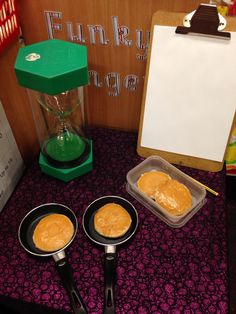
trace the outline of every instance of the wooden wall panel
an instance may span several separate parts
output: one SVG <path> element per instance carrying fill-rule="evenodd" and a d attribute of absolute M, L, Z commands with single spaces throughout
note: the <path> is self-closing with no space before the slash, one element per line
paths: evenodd
<path fill-rule="evenodd" d="M 16 57 L 18 52 L 19 46 L 17 41 L 9 47 L 0 55 L 0 97 L 9 122 L 10 124 L 15 138 L 22 156 L 26 164 L 31 162 L 35 155 L 39 150 L 39 146 L 37 138 L 30 106 L 26 92 L 24 88 L 19 87 L 16 78 L 14 71 L 14 65 Z"/>
<path fill-rule="evenodd" d="M 140 61 L 137 55 L 145 55 L 147 51 L 136 46 L 136 41 L 139 34 L 138 30 L 142 31 L 143 45 L 147 44 L 147 34 L 150 30 L 152 15 L 158 10 L 181 12 L 190 12 L 197 7 L 200 1 L 170 0 L 93 0 L 89 1 L 77 0 L 72 1 L 56 0 L 20 0 L 20 17 L 22 29 L 26 44 L 30 44 L 50 38 L 63 39 L 86 45 L 88 49 L 89 70 L 97 73 L 97 80 L 95 85 L 93 77 L 90 78 L 90 84 L 86 93 L 87 97 L 86 102 L 87 119 L 90 125 L 102 126 L 125 130 L 138 130 L 143 87 L 146 63 L 146 59 Z M 94 32 L 94 42 L 90 39 L 92 26 L 98 25 L 102 27 L 105 42 L 99 41 L 99 32 Z M 139 81 L 135 90 L 124 85 L 129 75 L 128 83 L 131 84 L 136 77 Z M 127 37 L 122 37 L 120 41 L 115 40 L 114 35 L 119 31 L 128 31 Z M 83 33 L 84 42 L 79 36 L 79 25 Z M 51 27 L 57 27 L 57 30 L 50 31 Z M 107 77 L 110 72 L 115 78 Z M 72 33 L 78 37 L 71 38 Z M 68 27 L 72 29 L 68 33 Z M 108 87 L 106 80 L 108 78 Z"/>
<path fill-rule="evenodd" d="M 136 46 L 137 30 L 142 30 L 143 44 L 147 44 L 147 32 L 150 31 L 152 15 L 158 10 L 178 12 L 189 12 L 193 10 L 199 5 L 200 1 L 194 0 L 189 1 L 183 0 L 95 0 L 88 1 L 78 0 L 69 1 L 59 0 L 19 0 L 20 21 L 26 44 L 30 44 L 50 38 L 48 28 L 50 23 L 45 21 L 47 16 L 55 14 L 51 19 L 52 24 L 60 29 L 53 31 L 53 38 L 72 40 L 66 26 L 70 26 L 77 37 L 73 42 L 85 44 L 88 48 L 89 70 L 98 72 L 100 86 L 95 86 L 91 78 L 89 87 L 85 89 L 87 117 L 89 124 L 127 130 L 138 130 L 146 63 L 146 60 L 138 60 L 136 55 L 145 55 L 145 50 L 141 50 Z M 25 162 L 30 162 L 38 151 L 39 147 L 29 102 L 25 89 L 19 86 L 15 77 L 14 68 L 15 59 L 20 45 L 16 42 L 0 55 L 0 96 L 17 142 Z M 121 42 L 116 46 L 114 39 L 114 30 L 112 26 L 113 16 L 119 27 L 124 26 L 130 31 L 125 39 L 133 41 L 131 46 L 125 46 Z M 107 87 L 104 79 L 110 72 L 119 74 L 120 80 L 120 92 L 118 96 L 110 96 L 108 92 L 115 92 L 115 87 Z M 105 45 L 99 42 L 99 35 L 95 32 L 95 43 L 91 43 L 89 29 L 90 25 L 101 25 L 109 42 Z M 130 91 L 124 85 L 125 76 L 135 74 L 140 79 L 136 90 Z M 80 23 L 85 42 L 79 41 L 77 28 Z M 52 12 L 47 14 L 44 12 Z"/>

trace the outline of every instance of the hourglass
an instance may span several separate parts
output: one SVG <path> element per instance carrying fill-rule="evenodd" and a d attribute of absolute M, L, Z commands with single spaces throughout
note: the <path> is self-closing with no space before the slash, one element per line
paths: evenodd
<path fill-rule="evenodd" d="M 86 47 L 72 43 L 53 39 L 24 47 L 19 50 L 15 65 L 15 72 L 20 85 L 26 87 L 28 92 L 41 149 L 39 163 L 42 171 L 66 182 L 91 170 L 92 168 L 92 141 L 86 138 L 84 130 L 84 111 L 83 90 L 82 86 L 88 84 L 87 52 Z"/>
<path fill-rule="evenodd" d="M 88 140 L 83 136 L 83 132 L 81 128 L 82 121 L 81 112 L 78 118 L 78 112 L 76 122 L 73 121 L 75 111 L 80 110 L 81 103 L 79 95 L 79 89 L 68 90 L 57 95 L 40 94 L 37 98 L 38 103 L 47 111 L 44 114 L 44 120 L 46 114 L 50 113 L 46 121 L 50 121 L 50 136 L 42 142 L 42 152 L 48 161 L 58 167 L 67 168 L 76 165 L 87 157 L 89 150 Z"/>

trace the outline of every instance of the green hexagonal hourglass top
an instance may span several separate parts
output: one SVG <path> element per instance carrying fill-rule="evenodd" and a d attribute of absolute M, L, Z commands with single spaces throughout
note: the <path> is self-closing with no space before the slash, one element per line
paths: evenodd
<path fill-rule="evenodd" d="M 26 46 L 20 49 L 15 64 L 15 71 L 19 84 L 30 89 L 51 95 L 55 95 L 68 90 L 81 86 L 86 85 L 88 81 L 87 48 L 77 44 L 55 39 L 53 39 Z"/>
<path fill-rule="evenodd" d="M 41 147 L 40 165 L 43 171 L 60 179 L 67 181 L 90 170 L 91 158 L 91 141 L 87 140 L 83 134 L 81 125 L 83 118 L 81 103 L 81 90 L 77 88 L 88 84 L 87 47 L 61 40 L 54 39 L 44 41 L 20 48 L 15 63 L 15 71 L 19 84 L 28 89 L 36 127 Z M 82 169 L 85 162 L 86 170 Z"/>

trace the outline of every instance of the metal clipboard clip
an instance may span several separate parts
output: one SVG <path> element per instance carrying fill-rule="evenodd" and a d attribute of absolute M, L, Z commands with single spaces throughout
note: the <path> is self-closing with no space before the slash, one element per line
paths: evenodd
<path fill-rule="evenodd" d="M 175 33 L 182 34 L 187 34 L 192 33 L 207 36 L 216 37 L 229 40 L 231 38 L 231 34 L 228 32 L 223 32 L 218 30 L 218 29 L 220 22 L 219 16 L 216 5 L 209 5 L 201 4 L 197 9 L 193 15 L 190 22 L 190 27 L 180 26 L 176 27 Z"/>

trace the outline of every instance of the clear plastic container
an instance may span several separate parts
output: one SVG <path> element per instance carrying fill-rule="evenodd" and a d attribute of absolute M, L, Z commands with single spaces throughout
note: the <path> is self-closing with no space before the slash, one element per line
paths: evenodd
<path fill-rule="evenodd" d="M 189 176 L 178 169 L 165 160 L 158 156 L 150 156 L 138 165 L 132 169 L 127 173 L 127 183 L 126 188 L 128 193 L 131 195 L 163 221 L 170 226 L 176 228 L 181 227 L 188 222 L 191 218 L 206 202 L 206 190 Z M 185 185 L 189 190 L 192 196 L 192 206 L 187 212 L 180 216 L 172 215 L 159 205 L 152 199 L 146 195 L 138 189 L 137 182 L 143 173 L 154 170 L 163 172 L 169 175 L 171 178 L 176 180 Z"/>

